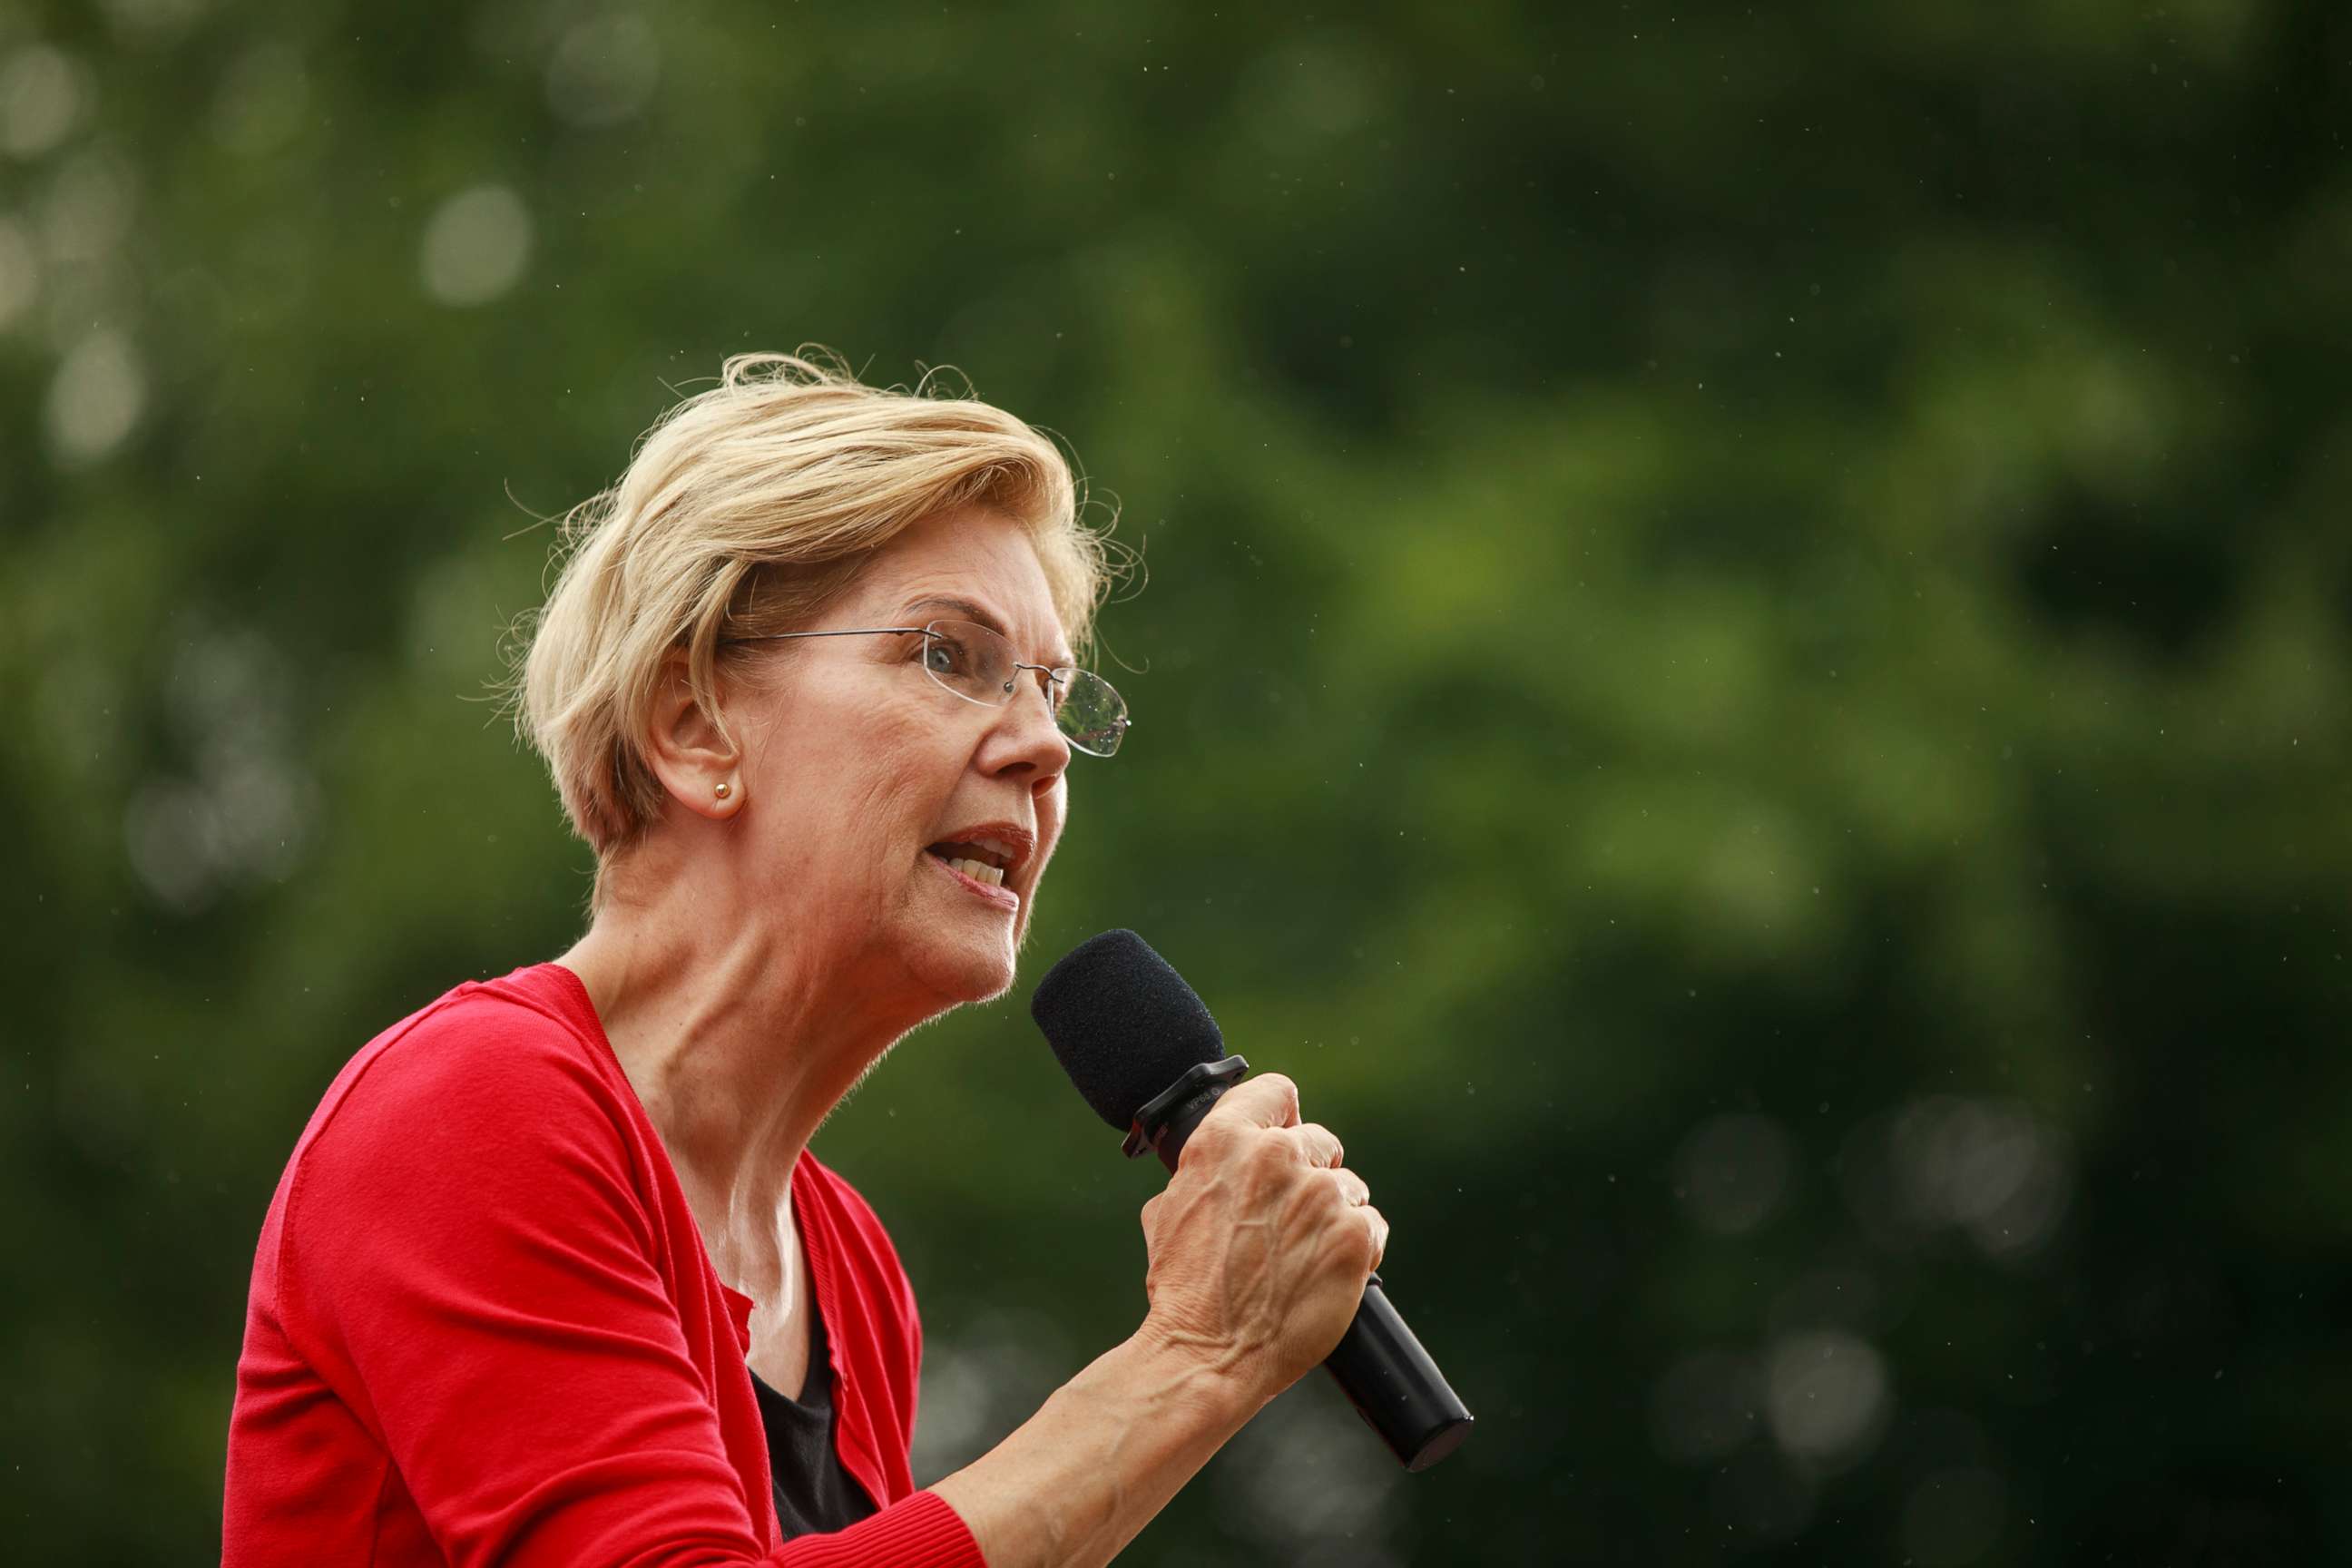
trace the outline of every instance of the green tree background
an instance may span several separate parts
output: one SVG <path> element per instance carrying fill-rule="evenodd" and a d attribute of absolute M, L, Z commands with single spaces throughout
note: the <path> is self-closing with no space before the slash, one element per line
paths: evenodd
<path fill-rule="evenodd" d="M 1029 969 L 1105 925 L 1134 925 L 1193 977 L 1253 1062 L 1296 1075 L 1393 1218 L 1391 1290 L 1481 1419 L 1454 1459 L 1403 1478 L 1318 1375 L 1268 1408 L 1121 1559 L 1141 1564 L 2314 1563 L 2352 1557 L 2346 942 L 2352 455 L 2352 12 L 2314 3 L 1283 6 L 249 3 L 0 4 L 0 800 L 10 824 L 0 1121 L 8 1554 L 26 1562 L 184 1563 L 216 1554 L 224 1440 L 253 1239 L 292 1141 L 333 1071 L 373 1032 L 455 984 L 554 955 L 576 935 L 589 859 L 486 700 L 505 623 L 538 601 L 554 512 L 613 479 L 643 426 L 737 350 L 827 342 L 883 384 L 940 365 L 1069 442 L 1150 581 L 1106 616 L 1104 660 L 1140 718 L 1128 752 L 1080 773 Z M 901 1244 L 930 1330 L 919 1480 L 986 1448 L 1140 1316 L 1144 1167 L 1122 1163 L 1011 1001 L 920 1030 L 825 1128 L 817 1148 L 872 1197 Z"/>

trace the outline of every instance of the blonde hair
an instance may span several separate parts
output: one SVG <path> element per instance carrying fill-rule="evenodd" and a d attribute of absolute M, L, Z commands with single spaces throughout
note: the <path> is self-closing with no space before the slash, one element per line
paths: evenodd
<path fill-rule="evenodd" d="M 565 513 L 554 553 L 562 571 L 544 605 L 521 618 L 505 689 L 520 737 L 544 756 L 572 827 L 598 858 L 591 911 L 604 907 L 609 864 L 660 818 L 666 792 L 642 750 L 664 658 L 682 648 L 692 697 L 731 744 L 716 695 L 720 676 L 747 676 L 754 657 L 720 640 L 802 628 L 851 584 L 875 550 L 922 518 L 967 504 L 987 505 L 1030 527 L 1062 627 L 1083 658 L 1097 609 L 1119 571 L 1108 536 L 1081 524 L 1082 486 L 1048 435 L 974 398 L 935 396 L 929 372 L 913 390 L 865 385 L 832 351 L 805 344 L 798 353 L 740 353 L 726 360 L 719 384 L 674 406 L 643 437 L 619 482 Z"/>

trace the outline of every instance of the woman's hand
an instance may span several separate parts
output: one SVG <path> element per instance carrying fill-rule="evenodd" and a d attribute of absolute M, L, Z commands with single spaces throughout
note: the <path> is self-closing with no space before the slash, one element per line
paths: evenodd
<path fill-rule="evenodd" d="M 932 1487 L 968 1524 L 992 1568 L 1104 1568 L 1202 1464 L 1265 1405 L 1336 1348 L 1383 1252 L 1389 1229 L 1360 1178 L 1341 1167 L 1341 1143 L 1324 1127 L 1300 1123 L 1296 1084 L 1272 1073 L 1246 1079 L 1225 1094 L 1188 1139 L 1169 1187 L 1144 1205 L 1151 1306 L 1137 1333 L 1088 1365 L 997 1448 Z"/>
<path fill-rule="evenodd" d="M 1383 1257 L 1389 1228 L 1360 1177 L 1344 1168 L 1340 1140 L 1320 1124 L 1301 1123 L 1297 1085 L 1280 1073 L 1247 1078 L 1223 1095 L 1187 1140 L 1171 1181 L 1140 1212 L 1150 1257 L 1146 1283 L 1150 1304 L 1140 1337 L 1196 1356 L 1259 1403 L 1272 1398 L 1331 1353 L 1354 1317 L 1369 1276 Z"/>

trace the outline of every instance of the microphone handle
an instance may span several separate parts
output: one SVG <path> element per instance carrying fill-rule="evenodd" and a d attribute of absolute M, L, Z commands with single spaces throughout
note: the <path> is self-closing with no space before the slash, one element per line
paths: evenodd
<path fill-rule="evenodd" d="M 1424 1471 L 1454 1451 L 1469 1435 L 1475 1419 L 1388 1299 L 1378 1273 L 1371 1274 L 1351 1324 L 1324 1363 L 1350 1404 L 1409 1472 Z M 1233 1080 L 1209 1080 L 1163 1111 L 1156 1131 L 1147 1133 L 1150 1144 L 1171 1174 L 1176 1170 L 1184 1142 Z"/>

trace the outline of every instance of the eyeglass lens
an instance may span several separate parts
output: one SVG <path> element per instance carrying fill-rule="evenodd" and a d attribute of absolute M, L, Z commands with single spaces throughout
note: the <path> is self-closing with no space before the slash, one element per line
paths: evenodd
<path fill-rule="evenodd" d="M 936 681 L 970 701 L 1003 706 L 1015 694 L 1020 670 L 1012 643 L 992 629 L 967 621 L 936 621 L 926 626 L 925 668 Z M 1045 686 L 1058 728 L 1078 749 L 1107 757 L 1116 752 L 1126 730 L 1125 702 L 1109 684 L 1090 672 L 1066 666 L 1045 672 Z"/>

